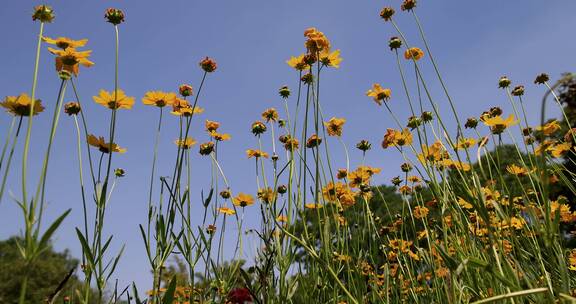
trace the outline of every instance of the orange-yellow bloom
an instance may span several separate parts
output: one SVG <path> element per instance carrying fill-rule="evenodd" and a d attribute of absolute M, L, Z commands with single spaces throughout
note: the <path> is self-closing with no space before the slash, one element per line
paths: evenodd
<path fill-rule="evenodd" d="M 211 131 L 210 134 L 211 137 L 215 139 L 213 140 L 220 141 L 226 141 L 231 139 L 231 138 L 230 134 L 224 133 L 219 133 L 215 131 Z"/>
<path fill-rule="evenodd" d="M 268 153 L 265 152 L 260 150 L 254 149 L 249 149 L 245 151 L 249 159 L 250 158 L 254 157 L 257 158 L 261 157 L 268 158 Z"/>
<path fill-rule="evenodd" d="M 95 102 L 113 110 L 120 109 L 131 109 L 134 103 L 134 98 L 125 95 L 124 91 L 120 90 L 117 90 L 116 93 L 103 90 L 100 91 L 98 96 L 92 96 Z"/>
<path fill-rule="evenodd" d="M 236 213 L 233 209 L 223 206 L 225 207 L 222 207 L 218 208 L 218 212 L 223 214 L 226 215 L 234 215 Z"/>
<path fill-rule="evenodd" d="M 299 71 L 301 71 L 309 69 L 309 65 L 305 63 L 304 59 L 305 55 L 303 54 L 302 54 L 297 57 L 291 56 L 291 58 L 285 62 L 289 65 L 289 66 Z"/>
<path fill-rule="evenodd" d="M 486 118 L 483 123 L 487 126 L 489 126 L 493 134 L 500 134 L 508 127 L 514 125 L 518 123 L 518 119 L 517 121 L 512 113 L 507 117 L 509 118 L 504 119 L 499 115 L 492 117 Z"/>
<path fill-rule="evenodd" d="M 377 84 L 373 84 L 372 89 L 368 90 L 366 94 L 367 96 L 372 97 L 373 97 L 373 99 L 378 105 L 382 105 L 382 102 L 385 101 L 389 100 L 391 96 L 391 90 L 387 88 L 383 88 L 380 84 L 376 83 Z"/>
<path fill-rule="evenodd" d="M 66 50 L 64 49 L 71 48 L 76 49 L 76 48 L 85 46 L 88 41 L 88 39 L 75 40 L 65 37 L 59 37 L 55 39 L 48 37 L 42 37 L 42 40 L 47 43 L 50 44 L 54 45 L 61 49 Z"/>
<path fill-rule="evenodd" d="M 277 121 L 278 119 L 278 113 L 276 109 L 274 108 L 268 108 L 270 109 L 266 109 L 262 114 L 262 118 L 267 122 L 273 121 Z"/>
<path fill-rule="evenodd" d="M 174 102 L 172 106 L 173 106 L 173 111 L 170 113 L 177 116 L 182 116 L 189 117 L 193 115 L 194 114 L 199 114 L 204 112 L 204 109 L 200 107 L 196 106 L 194 107 L 189 104 L 186 100 L 176 97 Z"/>
<path fill-rule="evenodd" d="M 142 99 L 143 104 L 147 105 L 151 105 L 159 107 L 163 107 L 169 105 L 173 105 L 175 101 L 176 97 L 176 93 L 169 93 L 161 91 L 148 91 Z"/>
<path fill-rule="evenodd" d="M 23 93 L 18 96 L 7 96 L 2 103 L 0 101 L 0 106 L 6 109 L 7 112 L 15 116 L 30 116 L 30 109 L 32 105 L 32 99 L 25 93 Z M 41 104 L 41 100 L 36 100 L 34 104 L 33 115 L 37 115 L 45 109 Z"/>
<path fill-rule="evenodd" d="M 187 139 L 179 139 L 175 141 L 175 144 L 183 149 L 189 149 L 196 144 L 196 142 L 193 138 L 189 137 L 185 138 Z"/>
<path fill-rule="evenodd" d="M 412 60 L 417 60 L 421 59 L 424 55 L 424 52 L 420 49 L 416 47 L 412 47 L 412 48 L 407 49 L 404 54 L 405 59 L 409 60 L 414 59 Z"/>
<path fill-rule="evenodd" d="M 320 54 L 320 62 L 326 66 L 337 68 L 339 68 L 339 65 L 342 60 L 340 56 L 340 50 L 336 50 L 330 53 L 327 49 Z"/>
<path fill-rule="evenodd" d="M 205 123 L 206 132 L 207 130 L 210 133 L 217 130 L 220 126 L 220 123 L 215 121 L 206 120 Z"/>
<path fill-rule="evenodd" d="M 239 193 L 236 197 L 232 198 L 232 200 L 233 204 L 237 206 L 244 207 L 249 206 L 254 204 L 254 199 L 251 195 L 243 193 Z"/>
<path fill-rule="evenodd" d="M 106 143 L 104 137 L 100 136 L 101 137 L 97 137 L 93 135 L 89 135 L 87 139 L 89 145 L 98 148 L 100 152 L 105 153 L 110 153 L 110 151 L 115 152 L 121 153 L 125 153 L 126 149 L 122 148 L 116 144 L 114 143 Z"/>
<path fill-rule="evenodd" d="M 506 169 L 509 173 L 521 177 L 527 176 L 531 171 L 528 171 L 526 168 L 515 165 L 517 164 L 512 164 L 508 166 L 507 165 Z"/>
<path fill-rule="evenodd" d="M 341 118 L 332 117 L 328 122 L 324 122 L 325 127 L 329 136 L 342 136 L 343 126 L 347 119 Z"/>
<path fill-rule="evenodd" d="M 90 67 L 95 64 L 87 58 L 91 55 L 92 50 L 82 51 L 78 51 L 75 49 L 70 47 L 64 50 L 49 48 L 47 49 L 53 54 L 58 56 L 55 59 L 56 70 L 59 72 L 63 70 L 67 71 L 77 76 L 79 72 L 79 66 L 81 65 L 85 67 Z"/>

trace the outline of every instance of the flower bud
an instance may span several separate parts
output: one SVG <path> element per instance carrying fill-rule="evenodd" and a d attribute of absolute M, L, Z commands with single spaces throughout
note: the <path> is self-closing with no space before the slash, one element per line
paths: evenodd
<path fill-rule="evenodd" d="M 199 65 L 205 72 L 209 73 L 214 72 L 217 68 L 217 63 L 212 59 L 208 57 L 204 57 L 206 58 L 202 60 Z"/>
<path fill-rule="evenodd" d="M 410 116 L 408 120 L 407 127 L 411 128 L 412 130 L 415 129 L 420 126 L 422 122 L 420 118 L 415 116 Z"/>
<path fill-rule="evenodd" d="M 401 170 L 406 173 L 411 171 L 413 166 L 408 163 L 403 163 L 401 166 Z"/>
<path fill-rule="evenodd" d="M 55 17 L 52 7 L 45 5 L 39 5 L 34 7 L 34 12 L 32 16 L 33 21 L 39 20 L 40 22 L 47 23 L 51 23 Z"/>
<path fill-rule="evenodd" d="M 306 84 L 311 84 L 313 81 L 313 75 L 310 73 L 308 73 L 306 74 L 301 77 L 301 81 L 305 83 Z"/>
<path fill-rule="evenodd" d="M 71 72 L 70 72 L 66 70 L 62 70 L 58 72 L 58 75 L 61 80 L 68 80 L 70 79 L 72 75 Z"/>
<path fill-rule="evenodd" d="M 396 186 L 398 186 L 404 181 L 398 176 L 396 177 L 395 177 L 391 179 L 391 183 Z"/>
<path fill-rule="evenodd" d="M 193 88 L 191 85 L 185 84 L 183 84 L 179 86 L 179 92 L 181 96 L 185 97 L 192 96 L 193 94 Z"/>
<path fill-rule="evenodd" d="M 257 121 L 253 123 L 251 127 L 252 133 L 256 136 L 257 136 L 264 133 L 267 129 L 266 125 L 263 123 L 259 121 Z"/>
<path fill-rule="evenodd" d="M 511 93 L 514 96 L 520 96 L 524 95 L 524 90 L 525 92 L 524 86 L 520 85 L 514 88 Z"/>
<path fill-rule="evenodd" d="M 69 115 L 74 115 L 78 114 L 81 110 L 80 104 L 76 102 L 69 102 L 64 105 L 64 112 Z"/>
<path fill-rule="evenodd" d="M 287 188 L 286 185 L 281 185 L 277 187 L 277 191 L 279 194 L 283 194 L 287 192 Z"/>
<path fill-rule="evenodd" d="M 385 7 L 381 10 L 380 15 L 380 17 L 386 21 L 390 21 L 395 12 L 395 10 L 391 7 Z"/>
<path fill-rule="evenodd" d="M 543 84 L 549 81 L 549 75 L 548 75 L 544 73 L 538 75 L 535 80 L 534 83 L 537 84 Z"/>
<path fill-rule="evenodd" d="M 425 111 L 421 114 L 421 118 L 424 123 L 429 122 L 433 120 L 433 113 L 429 111 Z"/>
<path fill-rule="evenodd" d="M 365 152 L 371 149 L 371 143 L 366 140 L 361 140 L 356 146 L 356 148 L 364 152 Z"/>
<path fill-rule="evenodd" d="M 126 171 L 124 169 L 120 168 L 116 168 L 114 171 L 115 176 L 118 177 L 124 177 L 126 175 Z"/>
<path fill-rule="evenodd" d="M 308 138 L 308 139 L 306 143 L 306 147 L 311 148 L 312 148 L 316 147 L 320 145 L 322 141 L 322 138 L 318 137 L 315 133 Z"/>
<path fill-rule="evenodd" d="M 510 86 L 511 82 L 512 81 L 505 76 L 502 76 L 499 80 L 499 88 L 506 88 Z"/>
<path fill-rule="evenodd" d="M 465 128 L 475 129 L 476 128 L 478 124 L 478 120 L 476 118 L 472 117 L 468 118 L 465 124 Z"/>
<path fill-rule="evenodd" d="M 105 13 L 105 17 L 107 20 L 107 22 L 111 23 L 116 26 L 124 22 L 125 15 L 124 14 L 122 10 L 114 8 L 108 8 Z"/>
<path fill-rule="evenodd" d="M 405 0 L 401 5 L 401 10 L 404 11 L 409 11 L 416 7 L 416 0 Z"/>
<path fill-rule="evenodd" d="M 214 148 L 214 143 L 212 142 L 207 142 L 202 144 L 201 144 L 199 148 L 199 152 L 200 154 L 205 156 L 210 154 L 213 152 Z"/>
<path fill-rule="evenodd" d="M 402 40 L 398 37 L 391 37 L 389 41 L 389 46 L 391 50 L 399 49 L 402 45 Z"/>
<path fill-rule="evenodd" d="M 227 190 L 223 190 L 220 192 L 220 196 L 224 199 L 228 199 L 232 196 L 231 195 L 230 191 L 226 189 Z"/>
<path fill-rule="evenodd" d="M 291 92 L 288 86 L 282 86 L 279 90 L 279 95 L 283 98 L 285 99 L 289 97 Z"/>

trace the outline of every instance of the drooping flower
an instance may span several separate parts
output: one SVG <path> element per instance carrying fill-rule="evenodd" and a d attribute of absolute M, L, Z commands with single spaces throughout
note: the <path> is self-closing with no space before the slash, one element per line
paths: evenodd
<path fill-rule="evenodd" d="M 44 36 L 42 39 L 45 42 L 56 46 L 59 48 L 64 50 L 68 48 L 72 48 L 74 49 L 85 46 L 89 39 L 74 40 L 70 38 L 64 37 L 59 37 L 54 39 L 49 37 Z"/>
<path fill-rule="evenodd" d="M 347 119 L 341 118 L 332 117 L 328 122 L 324 122 L 327 132 L 329 136 L 342 136 L 343 126 Z"/>
<path fill-rule="evenodd" d="M 100 136 L 101 137 L 97 137 L 93 135 L 89 135 L 87 139 L 88 144 L 99 149 L 100 152 L 105 153 L 110 153 L 110 151 L 115 152 L 121 153 L 125 153 L 127 149 L 121 147 L 114 143 L 106 143 L 104 137 Z"/>
<path fill-rule="evenodd" d="M 232 201 L 235 206 L 246 207 L 254 204 L 254 199 L 250 194 L 240 193 L 239 193 L 236 197 L 232 198 Z"/>
<path fill-rule="evenodd" d="M 193 138 L 189 137 L 185 138 L 187 139 L 177 139 L 175 142 L 176 145 L 185 150 L 189 149 L 196 144 L 196 142 Z"/>
<path fill-rule="evenodd" d="M 146 105 L 152 105 L 160 108 L 169 105 L 173 105 L 176 98 L 176 94 L 160 91 L 148 91 L 142 99 L 142 103 Z"/>
<path fill-rule="evenodd" d="M 92 50 L 81 51 L 77 51 L 75 48 L 69 47 L 63 50 L 51 48 L 49 46 L 48 50 L 53 54 L 56 55 L 55 62 L 56 70 L 59 72 L 64 70 L 69 72 L 77 76 L 79 72 L 79 66 L 81 65 L 85 67 L 90 67 L 95 64 L 87 58 L 90 57 Z"/>
<path fill-rule="evenodd" d="M 265 152 L 260 150 L 254 149 L 248 149 L 247 151 L 246 149 L 246 153 L 248 157 L 249 158 L 253 158 L 251 157 L 257 158 L 261 157 L 265 158 L 269 158 L 268 153 Z"/>
<path fill-rule="evenodd" d="M 380 84 L 376 83 L 377 84 L 373 84 L 372 89 L 368 90 L 366 93 L 367 96 L 372 97 L 375 102 L 379 105 L 382 105 L 382 102 L 385 101 L 389 100 L 391 96 L 391 90 L 387 88 L 383 88 Z"/>
<path fill-rule="evenodd" d="M 206 119 L 205 124 L 206 131 L 210 133 L 217 130 L 220 126 L 220 123 L 215 121 L 207 120 Z"/>
<path fill-rule="evenodd" d="M 404 54 L 405 59 L 410 60 L 420 60 L 424 55 L 424 53 L 420 48 L 414 47 L 407 49 Z"/>
<path fill-rule="evenodd" d="M 0 106 L 6 109 L 7 112 L 15 116 L 29 116 L 32 103 L 32 99 L 25 93 L 23 93 L 18 96 L 9 96 L 5 97 L 4 101 L 0 102 Z M 34 103 L 33 115 L 37 115 L 45 109 L 38 98 Z"/>
<path fill-rule="evenodd" d="M 92 96 L 95 102 L 108 108 L 113 110 L 122 109 L 131 109 L 134 103 L 134 98 L 129 96 L 125 95 L 124 91 L 118 89 L 116 93 L 103 90 L 100 91 L 98 96 Z"/>

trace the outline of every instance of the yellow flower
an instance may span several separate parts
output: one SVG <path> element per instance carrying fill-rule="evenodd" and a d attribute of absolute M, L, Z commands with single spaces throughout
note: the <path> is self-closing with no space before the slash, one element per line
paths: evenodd
<path fill-rule="evenodd" d="M 276 196 L 276 192 L 269 187 L 262 189 L 259 190 L 257 195 L 259 199 L 261 199 L 263 202 L 268 204 L 273 202 L 275 200 Z"/>
<path fill-rule="evenodd" d="M 541 131 L 544 135 L 549 136 L 561 129 L 561 126 L 559 124 L 557 120 L 552 120 L 554 121 L 549 122 L 543 126 L 539 126 L 536 130 Z"/>
<path fill-rule="evenodd" d="M 261 157 L 268 158 L 268 153 L 264 152 L 260 150 L 254 149 L 249 149 L 245 151 L 249 159 L 250 158 L 254 157 L 257 158 Z"/>
<path fill-rule="evenodd" d="M 347 119 L 341 118 L 332 117 L 328 122 L 324 122 L 325 127 L 327 128 L 327 132 L 329 136 L 342 136 L 343 126 Z"/>
<path fill-rule="evenodd" d="M 312 203 L 307 203 L 306 205 L 305 203 L 305 208 L 310 209 L 319 209 L 323 207 L 323 205 Z"/>
<path fill-rule="evenodd" d="M 569 254 L 568 257 L 568 261 L 569 269 L 572 271 L 576 271 L 576 249 L 572 249 Z"/>
<path fill-rule="evenodd" d="M 262 114 L 262 118 L 267 122 L 273 121 L 277 121 L 278 119 L 278 113 L 276 109 L 274 108 L 268 108 L 270 109 L 266 109 Z"/>
<path fill-rule="evenodd" d="M 30 116 L 30 110 L 32 103 L 32 99 L 25 93 L 23 93 L 18 96 L 7 96 L 2 103 L 0 101 L 0 106 L 6 109 L 7 112 L 15 116 Z M 41 100 L 35 100 L 34 106 L 33 115 L 37 115 L 45 109 L 41 104 Z"/>
<path fill-rule="evenodd" d="M 97 137 L 93 135 L 89 135 L 87 139 L 88 144 L 99 149 L 100 152 L 105 153 L 110 153 L 110 151 L 115 152 L 121 153 L 125 153 L 126 149 L 119 147 L 117 144 L 113 143 L 106 143 L 104 139 L 104 137 L 100 136 L 101 137 Z"/>
<path fill-rule="evenodd" d="M 159 91 L 148 91 L 142 99 L 143 104 L 147 105 L 151 105 L 159 107 L 163 107 L 169 105 L 173 105 L 174 102 L 176 98 L 176 94 L 174 93 L 170 93 Z"/>
<path fill-rule="evenodd" d="M 279 215 L 276 219 L 278 222 L 285 223 L 289 220 L 288 219 L 285 215 Z"/>
<path fill-rule="evenodd" d="M 385 149 L 391 146 L 400 146 L 409 145 L 413 142 L 413 138 L 412 134 L 409 129 L 406 128 L 401 131 L 392 129 L 387 129 L 387 133 L 385 135 L 381 146 Z"/>
<path fill-rule="evenodd" d="M 368 171 L 367 171 L 360 168 L 356 170 L 349 173 L 348 174 L 349 186 L 353 188 L 357 188 L 364 184 L 368 184 L 371 176 Z"/>
<path fill-rule="evenodd" d="M 304 61 L 305 54 L 302 54 L 297 57 L 291 56 L 291 58 L 285 62 L 289 65 L 289 66 L 297 70 L 301 71 L 309 69 L 309 65 L 307 65 Z"/>
<path fill-rule="evenodd" d="M 380 84 L 376 83 L 377 84 L 373 84 L 372 89 L 368 90 L 366 94 L 367 96 L 372 97 L 373 97 L 373 99 L 378 105 L 382 105 L 382 101 L 386 101 L 390 99 L 391 95 L 391 90 L 387 88 L 383 88 Z"/>
<path fill-rule="evenodd" d="M 335 68 L 339 68 L 339 65 L 342 60 L 340 56 L 340 50 L 336 50 L 332 52 L 327 51 L 329 50 L 324 50 L 320 55 L 320 62 L 326 66 L 334 67 Z"/>
<path fill-rule="evenodd" d="M 222 207 L 218 208 L 218 212 L 223 214 L 226 215 L 234 215 L 236 213 L 233 209 L 223 206 L 225 207 Z"/>
<path fill-rule="evenodd" d="M 562 156 L 571 149 L 572 146 L 571 143 L 563 142 L 565 143 L 556 144 L 552 145 L 546 150 L 551 152 L 552 157 L 557 158 L 561 157 Z"/>
<path fill-rule="evenodd" d="M 204 112 L 204 109 L 198 106 L 192 107 L 186 100 L 176 97 L 172 106 L 173 106 L 173 111 L 170 113 L 177 116 L 182 116 L 189 117 L 193 115 L 194 114 L 199 114 Z"/>
<path fill-rule="evenodd" d="M 420 49 L 416 47 L 412 47 L 412 48 L 407 49 L 404 54 L 405 59 L 409 60 L 414 59 L 412 60 L 417 60 L 421 59 L 424 55 L 424 52 Z"/>
<path fill-rule="evenodd" d="M 460 197 L 459 196 L 457 204 L 461 206 L 460 207 L 464 209 L 473 209 L 473 205 L 468 202 L 462 198 Z"/>
<path fill-rule="evenodd" d="M 508 118 L 504 119 L 499 115 L 492 117 L 487 118 L 484 120 L 484 124 L 490 128 L 493 134 L 500 134 L 508 127 L 514 125 L 518 123 L 518 120 L 515 120 L 515 118 L 513 114 L 509 114 Z"/>
<path fill-rule="evenodd" d="M 420 219 L 427 217 L 429 213 L 429 209 L 425 207 L 416 206 L 414 209 L 413 214 L 415 218 Z"/>
<path fill-rule="evenodd" d="M 189 149 L 196 144 L 196 142 L 193 138 L 189 137 L 185 138 L 187 139 L 179 139 L 175 141 L 175 144 L 183 149 Z"/>
<path fill-rule="evenodd" d="M 55 39 L 48 37 L 42 37 L 42 40 L 47 43 L 50 44 L 54 45 L 61 49 L 66 50 L 64 49 L 71 48 L 76 49 L 76 48 L 85 46 L 88 41 L 88 39 L 75 40 L 65 37 L 59 37 Z"/>
<path fill-rule="evenodd" d="M 507 165 L 506 169 L 509 173 L 521 177 L 527 176 L 531 171 L 529 171 L 525 168 L 524 167 L 520 167 L 514 164 L 512 164 L 508 166 Z"/>
<path fill-rule="evenodd" d="M 205 123 L 206 132 L 207 130 L 210 133 L 217 130 L 220 126 L 220 123 L 219 123 L 215 121 L 206 120 Z"/>
<path fill-rule="evenodd" d="M 457 149 L 466 149 L 471 147 L 475 145 L 476 144 L 476 140 L 473 138 L 460 138 L 458 141 L 457 145 Z"/>
<path fill-rule="evenodd" d="M 87 58 L 91 55 L 92 50 L 82 51 L 77 51 L 73 48 L 68 48 L 64 50 L 61 50 L 50 48 L 47 49 L 53 54 L 58 56 L 55 58 L 55 62 L 56 70 L 59 72 L 63 70 L 67 71 L 77 76 L 79 72 L 79 66 L 81 65 L 85 67 L 90 67 L 95 64 Z"/>
<path fill-rule="evenodd" d="M 92 96 L 95 102 L 113 110 L 118 109 L 131 109 L 134 103 L 134 98 L 125 95 L 124 91 L 118 89 L 116 93 L 103 90 L 100 91 L 98 96 Z"/>
<path fill-rule="evenodd" d="M 236 197 L 232 198 L 232 201 L 235 206 L 246 207 L 254 204 L 254 199 L 251 195 L 243 193 L 239 193 Z"/>
<path fill-rule="evenodd" d="M 211 131 L 209 135 L 217 141 L 227 141 L 231 139 L 231 138 L 230 134 L 224 133 L 219 133 L 215 131 Z"/>

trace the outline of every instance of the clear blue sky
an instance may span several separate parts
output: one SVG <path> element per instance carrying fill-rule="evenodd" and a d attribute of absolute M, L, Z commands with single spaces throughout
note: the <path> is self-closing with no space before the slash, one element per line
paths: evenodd
<path fill-rule="evenodd" d="M 248 128 L 267 107 L 283 108 L 276 90 L 285 83 L 295 89 L 297 74 L 284 63 L 286 59 L 303 51 L 303 29 L 313 25 L 325 33 L 344 58 L 340 69 L 326 72 L 323 77 L 322 100 L 325 115 L 347 118 L 343 139 L 350 147 L 354 164 L 359 163 L 360 153 L 351 147 L 361 139 L 371 140 L 374 148 L 368 155 L 367 164 L 384 168 L 376 182 L 387 182 L 398 173 L 399 157 L 396 152 L 383 150 L 378 146 L 387 127 L 395 127 L 385 109 L 377 107 L 364 93 L 373 83 L 378 82 L 394 90 L 390 106 L 403 120 L 410 116 L 393 57 L 387 46 L 388 38 L 396 34 L 391 25 L 378 17 L 381 7 L 391 4 L 398 7 L 401 1 L 263 1 L 47 1 L 56 11 L 55 22 L 46 26 L 45 35 L 90 39 L 87 48 L 92 49 L 95 66 L 81 70 L 78 83 L 92 133 L 105 134 L 109 112 L 90 100 L 101 89 L 113 89 L 114 30 L 112 26 L 104 21 L 103 14 L 106 7 L 118 7 L 126 12 L 126 23 L 120 26 L 120 87 L 138 100 L 133 110 L 119 112 L 118 143 L 128 149 L 128 153 L 116 157 L 114 166 L 126 168 L 127 175 L 118 185 L 108 212 L 106 230 L 115 235 L 113 251 L 123 244 L 128 245 L 116 276 L 122 285 L 135 281 L 144 289 L 151 281 L 149 270 L 138 228 L 146 219 L 147 191 L 157 110 L 140 104 L 141 98 L 147 90 L 176 90 L 180 83 L 190 83 L 197 88 L 201 74 L 197 62 L 206 55 L 215 58 L 220 68 L 208 78 L 200 103 L 206 110 L 194 124 L 193 137 L 206 141 L 202 123 L 205 118 L 222 122 L 221 130 L 232 134 L 232 140 L 222 146 L 221 163 L 235 191 L 256 193 L 252 161 L 246 159 L 244 149 L 256 147 L 256 141 Z M 488 107 L 499 105 L 508 110 L 508 102 L 497 86 L 498 77 L 506 74 L 517 84 L 526 84 L 526 105 L 535 123 L 543 88 L 531 84 L 536 74 L 546 71 L 556 80 L 562 72 L 575 71 L 576 42 L 574 38 L 576 2 L 568 0 L 540 1 L 460 1 L 419 1 L 418 13 L 422 20 L 434 53 L 462 118 L 479 114 Z M 68 208 L 74 209 L 54 238 L 57 249 L 69 248 L 74 256 L 79 257 L 81 252 L 73 228 L 81 225 L 81 203 L 78 183 L 73 120 L 62 115 L 50 164 L 47 197 L 49 203 L 45 214 L 51 219 Z M 0 16 L 0 33 L 3 40 L 0 57 L 3 74 L 0 84 L 0 95 L 16 95 L 30 90 L 38 24 L 31 21 L 31 13 L 36 1 L 4 1 Z M 35 120 L 30 170 L 32 178 L 37 175 L 47 140 L 48 128 L 58 89 L 58 80 L 54 71 L 52 55 L 44 48 L 42 52 L 38 92 L 47 110 Z M 5 195 L 0 205 L 0 239 L 20 232 L 23 225 L 19 211 L 9 195 Z M 172 165 L 177 120 L 169 116 L 164 127 L 158 174 L 166 175 Z M 209 188 L 209 159 L 194 155 L 194 196 Z M 397 11 L 397 20 L 414 45 L 421 46 L 411 16 Z M 16 155 L 8 189 L 20 198 L 19 180 L 21 159 Z M 426 68 L 424 73 L 447 116 L 447 105 L 430 69 Z M 336 142 L 331 142 L 337 167 L 343 167 L 343 153 Z M 2 113 L 0 117 L 0 137 L 4 140 L 10 117 Z M 250 226 L 258 225 L 257 208 L 246 214 Z M 257 244 L 248 245 L 246 254 L 250 256 Z M 74 100 L 69 91 L 65 100 Z"/>

